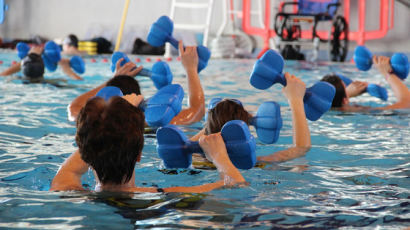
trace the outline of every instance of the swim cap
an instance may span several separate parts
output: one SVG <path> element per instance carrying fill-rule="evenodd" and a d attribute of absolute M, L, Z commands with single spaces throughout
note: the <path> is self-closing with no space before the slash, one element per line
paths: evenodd
<path fill-rule="evenodd" d="M 44 64 L 42 59 L 40 55 L 34 53 L 30 53 L 22 60 L 21 64 L 21 68 L 23 73 L 25 77 L 33 79 L 35 78 L 39 78 L 43 77 L 44 71 Z"/>
<path fill-rule="evenodd" d="M 76 47 L 77 49 L 78 47 L 78 39 L 75 35 L 71 34 L 69 35 L 63 40 L 63 44 L 65 44 Z"/>

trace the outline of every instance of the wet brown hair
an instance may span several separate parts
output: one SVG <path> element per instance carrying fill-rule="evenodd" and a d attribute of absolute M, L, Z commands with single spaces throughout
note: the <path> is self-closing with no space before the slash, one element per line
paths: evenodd
<path fill-rule="evenodd" d="M 214 133 L 220 132 L 223 125 L 227 122 L 233 120 L 241 120 L 245 122 L 245 123 L 249 125 L 249 121 L 252 116 L 245 110 L 243 106 L 232 100 L 224 99 L 217 104 L 214 108 L 208 110 L 208 116 L 207 120 L 205 124 L 205 134 L 208 135 Z"/>
<path fill-rule="evenodd" d="M 144 141 L 143 130 L 144 132 L 144 115 L 142 111 L 129 103 L 124 99 L 120 97 L 112 97 L 107 103 L 101 97 L 96 97 L 89 100 L 80 112 L 77 121 L 76 142 L 80 150 L 81 158 L 95 170 L 99 179 L 103 184 L 108 183 L 119 184 L 128 182 L 132 177 L 137 160 L 140 159 Z"/>

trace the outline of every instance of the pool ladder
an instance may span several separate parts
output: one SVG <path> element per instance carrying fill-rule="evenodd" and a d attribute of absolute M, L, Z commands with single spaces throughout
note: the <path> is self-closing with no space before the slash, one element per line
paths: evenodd
<path fill-rule="evenodd" d="M 214 0 L 207 0 L 207 2 L 202 1 L 194 0 L 194 2 L 183 2 L 175 0 L 172 0 L 171 8 L 170 17 L 174 22 L 174 29 L 181 29 L 195 31 L 203 31 L 203 38 L 202 45 L 207 46 L 208 40 L 210 23 L 213 10 Z M 203 10 L 207 10 L 206 20 L 204 24 L 195 24 L 175 23 L 175 14 L 176 8 L 187 9 Z M 167 43 L 165 49 L 165 53 L 164 55 L 166 58 L 171 57 L 171 47 L 169 43 Z"/>

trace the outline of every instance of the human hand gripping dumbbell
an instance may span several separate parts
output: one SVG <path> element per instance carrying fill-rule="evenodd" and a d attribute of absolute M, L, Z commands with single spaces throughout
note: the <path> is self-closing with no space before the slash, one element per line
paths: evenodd
<path fill-rule="evenodd" d="M 254 65 L 253 70 L 250 76 L 250 84 L 258 89 L 266 89 L 276 83 L 281 83 L 284 87 L 287 84 L 286 79 L 282 73 L 284 65 L 283 57 L 277 52 L 269 49 Z M 326 82 L 318 82 L 311 87 L 306 89 L 306 92 L 303 99 L 306 116 L 310 121 L 315 121 L 321 117 L 324 113 L 330 109 L 335 92 L 335 88 L 330 84 Z"/>
<path fill-rule="evenodd" d="M 394 53 L 390 59 L 390 64 L 392 72 L 396 75 L 402 80 L 406 79 L 409 73 L 410 69 L 409 62 L 407 56 L 403 53 Z M 369 49 L 368 49 L 364 46 L 357 46 L 355 50 L 353 58 L 355 62 L 356 66 L 359 70 L 365 71 L 369 70 L 372 66 L 374 62 L 374 58 L 378 58 L 372 54 Z"/>
<path fill-rule="evenodd" d="M 170 43 L 174 48 L 178 49 L 178 41 L 172 36 L 173 30 L 173 22 L 169 17 L 165 16 L 161 16 L 155 23 L 153 23 L 149 31 L 147 38 L 148 43 L 153 46 L 163 46 L 166 42 L 170 42 Z M 207 66 L 208 62 L 210 58 L 211 54 L 208 48 L 204 46 L 200 45 L 201 46 L 197 46 L 197 51 L 199 60 L 198 63 L 198 70 L 197 68 L 198 73 Z"/>
<path fill-rule="evenodd" d="M 152 66 L 152 70 L 146 69 L 145 68 L 141 69 L 142 70 L 137 73 L 137 75 L 149 77 L 153 82 L 156 88 L 159 89 L 172 83 L 173 77 L 172 73 L 167 63 L 160 61 L 158 62 L 157 62 Z M 120 66 L 122 66 L 127 63 L 131 61 L 130 60 L 127 56 L 127 55 L 121 52 L 117 51 L 112 54 L 112 58 L 111 69 L 113 73 L 116 69 L 117 62 L 122 58 L 122 61 L 120 62 Z"/>
<path fill-rule="evenodd" d="M 386 101 L 388 98 L 388 94 L 386 88 L 379 85 L 371 83 L 364 87 L 365 92 L 367 92 L 372 96 L 376 97 L 384 101 Z M 340 74 L 337 74 L 338 77 L 343 81 L 346 86 L 349 86 L 353 82 L 351 79 Z"/>
<path fill-rule="evenodd" d="M 139 103 L 139 108 L 145 111 L 145 118 L 148 125 L 152 127 L 158 127 L 163 126 L 167 124 L 181 111 L 182 107 L 182 102 L 184 95 L 183 89 L 180 85 L 176 84 L 172 84 L 164 87 L 159 90 L 155 95 L 150 98 Z M 113 96 L 124 96 L 122 92 L 119 88 L 112 86 L 106 86 L 99 91 L 96 96 L 104 98 L 106 101 Z"/>
<path fill-rule="evenodd" d="M 167 168 L 188 168 L 192 162 L 192 153 L 202 153 L 204 152 L 197 141 L 192 141 L 188 140 L 184 133 L 175 126 L 173 125 L 168 125 L 157 129 L 157 148 L 159 155 Z M 233 120 L 228 122 L 222 127 L 221 132 L 230 159 L 235 166 L 240 169 L 250 169 L 256 164 L 256 157 L 255 153 L 256 145 L 254 137 L 251 134 L 248 127 L 245 122 L 238 120 Z"/>

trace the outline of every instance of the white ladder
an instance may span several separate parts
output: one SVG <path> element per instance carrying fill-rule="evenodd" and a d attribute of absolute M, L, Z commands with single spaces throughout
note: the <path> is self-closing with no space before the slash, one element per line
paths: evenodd
<path fill-rule="evenodd" d="M 206 2 L 198 2 L 198 0 L 193 0 L 196 2 L 179 2 L 176 0 L 172 0 L 171 8 L 170 17 L 174 22 L 174 29 L 182 29 L 196 31 L 203 31 L 203 40 L 202 45 L 207 46 L 209 33 L 209 28 L 212 14 L 213 10 L 214 0 L 209 0 Z M 176 8 L 187 9 L 194 9 L 199 10 L 206 9 L 207 11 L 206 21 L 205 24 L 201 24 L 175 23 L 175 14 Z M 169 43 L 167 43 L 165 49 L 165 53 L 164 55 L 166 58 L 171 57 L 171 47 Z"/>

